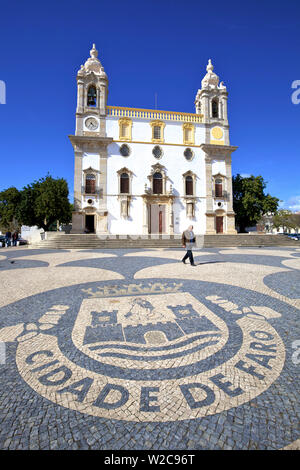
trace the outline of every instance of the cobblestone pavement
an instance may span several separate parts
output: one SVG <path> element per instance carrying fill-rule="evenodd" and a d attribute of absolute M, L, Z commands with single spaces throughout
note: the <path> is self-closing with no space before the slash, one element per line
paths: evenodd
<path fill-rule="evenodd" d="M 299 413 L 300 325 L 300 245 L 299 248 L 235 248 L 194 250 L 196 267 L 181 263 L 183 253 L 180 249 L 122 250 L 36 250 L 19 247 L 0 249 L 0 449 L 202 450 L 300 449 Z"/>

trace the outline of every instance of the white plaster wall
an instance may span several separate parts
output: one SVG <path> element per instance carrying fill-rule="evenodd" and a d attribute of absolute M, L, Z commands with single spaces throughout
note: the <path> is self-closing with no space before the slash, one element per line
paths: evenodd
<path fill-rule="evenodd" d="M 83 154 L 82 169 L 84 170 L 90 167 L 94 168 L 92 169 L 100 170 L 100 166 L 99 168 L 100 163 L 100 159 L 99 154 L 91 153 L 85 153 Z"/>
<path fill-rule="evenodd" d="M 226 171 L 225 160 L 212 160 L 212 175 L 215 175 L 219 173 L 223 175 L 226 175 Z"/>
<path fill-rule="evenodd" d="M 150 187 L 149 175 L 154 164 L 158 163 L 165 167 L 168 178 L 167 185 L 167 192 L 172 184 L 175 197 L 173 208 L 174 214 L 174 233 L 180 233 L 188 226 L 192 224 L 196 233 L 205 233 L 205 167 L 204 154 L 201 149 L 193 146 L 194 157 L 192 161 L 187 161 L 183 154 L 185 147 L 160 144 L 164 154 L 161 159 L 156 159 L 152 154 L 153 144 L 127 143 L 131 151 L 128 157 L 121 156 L 119 149 L 123 142 L 114 142 L 108 146 L 107 195 L 107 207 L 109 215 L 108 228 L 111 233 L 118 234 L 143 234 L 143 201 L 140 196 L 144 193 L 145 183 Z M 132 198 L 130 208 L 130 217 L 126 219 L 120 219 L 120 202 L 117 198 L 118 190 L 118 171 L 125 167 L 132 172 L 131 188 Z M 192 220 L 186 217 L 186 209 L 184 200 L 180 198 L 184 193 L 183 174 L 189 170 L 197 175 L 195 195 L 199 198 L 196 207 L 195 216 Z"/>
<path fill-rule="evenodd" d="M 132 141 L 143 142 L 151 142 L 152 136 L 151 120 L 137 119 L 139 120 L 132 119 Z M 174 144 L 183 144 L 183 132 L 182 128 L 183 122 L 165 121 L 164 134 L 164 139 L 165 143 Z M 119 118 L 117 117 L 108 116 L 106 119 L 106 133 L 108 137 L 113 137 L 115 141 L 119 139 L 119 126 L 118 122 Z M 205 129 L 203 124 L 198 124 L 194 123 L 195 129 L 195 146 L 205 142 Z"/>

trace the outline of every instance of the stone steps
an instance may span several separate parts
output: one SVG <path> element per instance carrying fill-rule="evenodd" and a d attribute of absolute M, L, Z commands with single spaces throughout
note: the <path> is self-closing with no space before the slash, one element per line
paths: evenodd
<path fill-rule="evenodd" d="M 293 240 L 284 235 L 252 235 L 246 234 L 228 235 L 225 234 L 221 235 L 204 235 L 204 246 L 208 248 L 211 247 L 220 247 L 255 246 L 289 246 L 300 247 L 299 241 Z"/>
<path fill-rule="evenodd" d="M 30 246 L 34 248 L 53 249 L 103 249 L 108 248 L 112 249 L 123 248 L 131 248 L 135 249 L 142 248 L 181 248 L 181 236 L 176 235 L 166 238 L 160 235 L 150 237 L 142 236 L 136 236 L 136 239 L 129 236 L 119 236 L 102 238 L 92 234 L 68 234 L 53 232 L 49 232 L 46 239 Z M 208 248 L 236 247 L 241 246 L 251 247 L 260 246 L 279 246 L 296 247 L 300 248 L 300 242 L 289 238 L 283 235 L 253 235 L 245 234 L 229 235 L 224 234 L 220 235 L 206 235 L 198 237 L 198 246 Z"/>

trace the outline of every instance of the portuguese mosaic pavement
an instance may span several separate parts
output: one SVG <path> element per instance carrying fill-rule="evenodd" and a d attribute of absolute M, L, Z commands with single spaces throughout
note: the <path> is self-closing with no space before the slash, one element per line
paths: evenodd
<path fill-rule="evenodd" d="M 251 248 L 205 249 L 194 252 L 196 267 L 181 263 L 182 249 L 124 250 L 38 250 L 17 248 L 1 249 L 0 257 L 0 449 L 151 449 L 155 450 L 248 449 L 300 449 L 299 414 L 300 322 L 300 248 Z"/>

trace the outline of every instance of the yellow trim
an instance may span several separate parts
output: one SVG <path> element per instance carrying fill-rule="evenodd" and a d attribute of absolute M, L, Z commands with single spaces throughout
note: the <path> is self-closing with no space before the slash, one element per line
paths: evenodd
<path fill-rule="evenodd" d="M 203 123 L 203 114 L 198 114 L 179 112 L 148 109 L 138 108 L 120 107 L 116 106 L 107 106 L 106 108 L 108 116 L 121 117 L 135 118 L 142 119 L 176 121 L 182 121 L 196 123 Z"/>
<path fill-rule="evenodd" d="M 195 143 L 195 127 L 193 124 L 189 123 L 185 123 L 182 125 L 183 133 L 183 144 L 188 146 L 190 145 L 194 145 Z M 191 140 L 186 140 L 185 137 L 185 130 L 190 130 L 191 132 Z"/>
<path fill-rule="evenodd" d="M 131 141 L 132 139 L 132 120 L 126 117 L 122 117 L 124 118 L 119 119 L 118 123 L 119 125 L 119 137 L 120 141 Z M 124 136 L 122 134 L 122 126 L 125 125 L 128 131 L 128 135 Z"/>
<path fill-rule="evenodd" d="M 163 142 L 162 145 L 179 146 L 188 147 L 184 144 L 170 143 Z M 140 144 L 153 144 L 153 142 L 147 141 L 131 141 L 131 143 Z M 200 148 L 200 145 L 189 145 L 189 147 L 195 147 Z M 119 140 L 113 139 L 113 142 L 121 142 L 123 141 Z"/>
<path fill-rule="evenodd" d="M 211 133 L 212 137 L 217 140 L 220 140 L 223 136 L 224 135 L 223 131 L 220 127 L 216 126 L 217 127 L 212 128 Z"/>
<path fill-rule="evenodd" d="M 224 141 L 222 140 L 223 141 L 219 140 L 210 140 L 210 144 L 217 145 L 224 145 Z"/>

